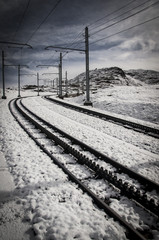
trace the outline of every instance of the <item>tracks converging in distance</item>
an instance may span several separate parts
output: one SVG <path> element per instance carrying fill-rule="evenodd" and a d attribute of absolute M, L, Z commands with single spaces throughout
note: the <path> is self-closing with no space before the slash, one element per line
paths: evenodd
<path fill-rule="evenodd" d="M 142 207 L 152 215 L 153 215 L 157 222 L 159 211 L 159 203 L 147 193 L 151 190 L 155 190 L 159 193 L 159 185 L 156 183 L 120 164 L 89 146 L 76 139 L 63 131 L 52 125 L 32 112 L 22 103 L 22 99 L 15 99 L 9 102 L 9 107 L 12 114 L 21 126 L 37 144 L 53 161 L 56 164 L 68 175 L 70 180 L 74 181 L 81 188 L 90 195 L 97 206 L 101 208 L 112 217 L 123 225 L 127 230 L 127 236 L 131 239 L 146 239 L 143 232 L 142 234 L 138 231 L 130 224 L 126 221 L 117 213 L 113 209 L 109 207 L 109 199 L 102 196 L 91 190 L 88 183 L 90 179 L 96 180 L 100 179 L 104 182 L 102 183 L 110 186 L 116 194 L 116 198 L 119 199 L 122 194 L 139 206 Z M 122 179 L 122 174 L 127 174 L 128 178 L 132 178 L 138 181 L 140 188 Z M 102 161 L 113 166 L 114 171 L 109 171 L 100 165 Z M 72 165 L 84 172 L 83 177 L 79 176 L 72 170 L 71 165 Z M 58 148 L 58 155 L 52 148 L 52 147 Z M 66 160 L 64 161 L 59 158 L 61 154 Z M 50 143 L 51 148 L 48 148 L 48 140 Z"/>

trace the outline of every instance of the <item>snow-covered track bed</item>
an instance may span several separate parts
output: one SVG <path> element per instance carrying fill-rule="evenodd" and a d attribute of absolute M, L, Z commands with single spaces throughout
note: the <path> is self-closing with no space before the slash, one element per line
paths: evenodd
<path fill-rule="evenodd" d="M 148 126 L 135 122 L 130 121 L 123 118 L 115 117 L 117 116 L 110 115 L 93 110 L 89 108 L 86 108 L 73 104 L 53 98 L 49 97 L 50 96 L 46 96 L 43 98 L 53 102 L 61 105 L 81 112 L 92 116 L 100 118 L 104 120 L 113 122 L 117 124 L 119 124 L 126 128 L 130 128 L 134 130 L 134 131 L 141 132 L 150 136 L 157 138 L 159 138 L 159 129 Z"/>
<path fill-rule="evenodd" d="M 111 216 L 122 223 L 128 230 L 130 239 L 138 238 L 136 239 L 147 239 L 137 231 L 129 223 L 123 219 L 124 215 L 122 212 L 122 217 L 112 209 L 111 202 L 111 197 L 120 202 L 122 198 L 120 194 L 136 201 L 132 202 L 133 207 L 139 210 L 134 211 L 145 211 L 145 219 L 148 218 L 153 218 L 150 226 L 147 232 L 150 239 L 154 239 L 150 230 L 156 228 L 157 215 L 158 211 L 158 203 L 155 199 L 151 198 L 149 193 L 145 193 L 146 189 L 152 189 L 152 184 L 154 189 L 158 190 L 158 185 L 141 176 L 139 178 L 143 185 L 145 182 L 145 189 L 140 190 L 141 184 L 137 183 L 134 185 L 122 180 L 119 176 L 119 172 L 127 173 L 126 168 L 119 164 L 115 165 L 115 161 L 112 161 L 114 164 L 110 171 L 107 170 L 100 166 L 100 162 L 104 161 L 110 164 L 111 160 L 88 146 L 82 143 L 60 130 L 45 121 L 29 111 L 18 99 L 18 103 L 15 101 L 10 102 L 10 109 L 17 120 L 21 125 L 40 147 L 56 164 L 62 168 L 64 172 L 68 174 L 70 179 L 77 183 L 80 187 L 90 195 L 98 206 L 103 209 Z M 139 206 L 137 202 L 153 213 L 151 213 L 146 211 Z M 19 117 L 19 111 L 27 120 L 27 121 L 21 117 Z M 102 182 L 102 188 L 98 188 L 99 181 Z M 18 113 L 15 113 L 15 106 L 18 110 Z M 106 192 L 111 190 L 111 193 L 107 195 Z M 144 233 L 145 229 L 144 228 L 140 231 Z M 129 176 L 131 172 L 128 168 Z M 108 206 L 109 203 L 111 207 Z"/>

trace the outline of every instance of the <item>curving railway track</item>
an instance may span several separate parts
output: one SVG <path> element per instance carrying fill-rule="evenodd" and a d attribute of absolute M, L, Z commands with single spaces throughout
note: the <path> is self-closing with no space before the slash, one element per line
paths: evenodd
<path fill-rule="evenodd" d="M 67 102 L 61 101 L 57 100 L 59 99 L 52 98 L 49 96 L 45 96 L 44 99 L 48 100 L 57 104 L 59 104 L 66 107 L 86 114 L 89 115 L 100 118 L 106 121 L 110 121 L 115 123 L 121 125 L 126 128 L 130 128 L 134 130 L 134 131 L 141 132 L 150 136 L 157 138 L 159 138 L 159 129 L 147 126 L 137 123 L 123 119 L 113 116 L 99 112 L 98 112 L 94 110 L 71 104 Z"/>
<path fill-rule="evenodd" d="M 151 228 L 156 229 L 157 225 L 159 210 L 159 202 L 151 196 L 148 191 L 151 190 L 155 190 L 159 193 L 159 185 L 152 181 L 118 163 L 99 152 L 76 139 L 52 125 L 32 112 L 22 103 L 22 99 L 16 99 L 9 102 L 9 107 L 12 114 L 21 126 L 37 144 L 53 161 L 56 164 L 69 176 L 69 179 L 73 181 L 81 187 L 86 192 L 90 195 L 98 207 L 102 208 L 105 212 L 123 225 L 127 231 L 127 237 L 130 239 L 148 239 L 152 239 Z M 148 232 L 140 232 L 136 229 L 122 217 L 110 207 L 110 199 L 99 193 L 97 188 L 92 190 L 89 183 L 91 181 L 97 181 L 102 181 L 104 190 L 109 186 L 112 190 L 116 199 L 119 199 L 124 196 L 132 201 L 134 205 L 144 209 L 149 214 L 154 217 L 154 225 L 150 227 Z M 136 185 L 130 184 L 129 181 L 124 181 L 122 178 L 122 174 L 127 174 L 130 179 L 134 179 L 139 183 Z M 114 171 L 109 171 L 100 165 L 102 161 L 113 166 Z M 53 152 L 49 145 L 55 145 L 59 147 L 59 154 Z M 76 168 L 80 169 L 81 174 L 76 175 Z M 88 157 L 88 151 L 92 157 Z M 47 144 L 49 140 L 51 144 Z"/>

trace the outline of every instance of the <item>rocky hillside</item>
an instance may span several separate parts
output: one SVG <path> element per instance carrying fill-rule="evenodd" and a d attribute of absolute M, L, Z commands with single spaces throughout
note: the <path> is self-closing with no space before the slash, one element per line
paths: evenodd
<path fill-rule="evenodd" d="M 90 71 L 91 89 L 97 90 L 99 88 L 104 88 L 109 87 L 115 85 L 137 85 L 135 86 L 146 84 L 155 84 L 159 83 L 159 72 L 148 70 L 133 70 L 125 71 L 120 68 L 116 67 L 112 67 L 110 68 L 105 68 L 92 70 Z M 85 73 L 83 73 L 71 80 L 71 85 L 76 88 L 76 87 L 80 86 L 81 90 L 83 88 L 84 90 L 85 86 Z"/>
<path fill-rule="evenodd" d="M 138 69 L 140 70 L 129 70 L 124 72 L 129 76 L 130 76 L 147 84 L 159 84 L 159 72 L 151 70 L 142 70 Z"/>

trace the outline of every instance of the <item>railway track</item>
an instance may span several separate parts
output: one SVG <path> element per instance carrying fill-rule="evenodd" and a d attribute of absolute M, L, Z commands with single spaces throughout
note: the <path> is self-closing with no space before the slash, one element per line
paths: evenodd
<path fill-rule="evenodd" d="M 149 195 L 148 191 L 153 189 L 159 192 L 159 185 L 152 181 L 134 172 L 111 159 L 86 145 L 45 121 L 32 112 L 23 104 L 21 99 L 11 100 L 9 104 L 10 111 L 21 126 L 37 144 L 58 166 L 62 168 L 65 173 L 68 174 L 69 178 L 76 183 L 86 192 L 92 197 L 97 206 L 105 210 L 106 213 L 121 223 L 127 230 L 127 236 L 131 239 L 146 239 L 143 232 L 142 234 L 138 231 L 121 217 L 113 209 L 109 207 L 109 199 L 102 196 L 98 196 L 97 193 L 91 190 L 88 183 L 92 179 L 101 179 L 103 183 L 109 185 L 115 193 L 116 198 L 120 198 L 121 194 L 132 200 L 136 204 L 142 207 L 152 215 L 157 222 L 158 218 L 159 208 L 159 203 Z M 119 177 L 122 173 L 126 174 L 138 181 L 141 185 L 141 189 L 140 189 Z M 60 152 L 59 157 L 55 159 L 56 153 L 52 154 L 52 150 L 47 148 L 47 141 L 51 141 L 52 144 L 59 146 Z M 112 165 L 115 171 L 109 171 L 100 166 L 98 159 Z M 84 177 L 78 176 L 77 177 L 75 172 L 70 171 L 71 165 L 73 165 L 77 168 L 83 169 L 84 173 L 80 174 Z M 69 160 L 64 161 L 59 159 L 62 154 Z M 86 153 L 88 151 L 94 156 L 93 158 L 88 157 Z M 24 117 L 19 117 L 20 113 Z M 27 120 L 27 128 L 26 125 L 26 118 Z M 89 173 L 86 176 L 85 172 Z"/>
<path fill-rule="evenodd" d="M 103 120 L 114 122 L 114 123 L 119 124 L 126 128 L 130 128 L 134 130 L 134 131 L 141 132 L 150 136 L 157 138 L 159 138 L 159 129 L 153 128 L 154 127 L 145 126 L 141 124 L 133 122 L 123 119 L 113 116 L 99 112 L 98 112 L 94 110 L 71 104 L 63 101 L 59 101 L 59 100 L 54 98 L 50 98 L 50 96 L 45 96 L 44 99 L 48 100 L 57 104 L 59 104 L 68 108 L 70 108 L 92 116 L 100 118 Z"/>

